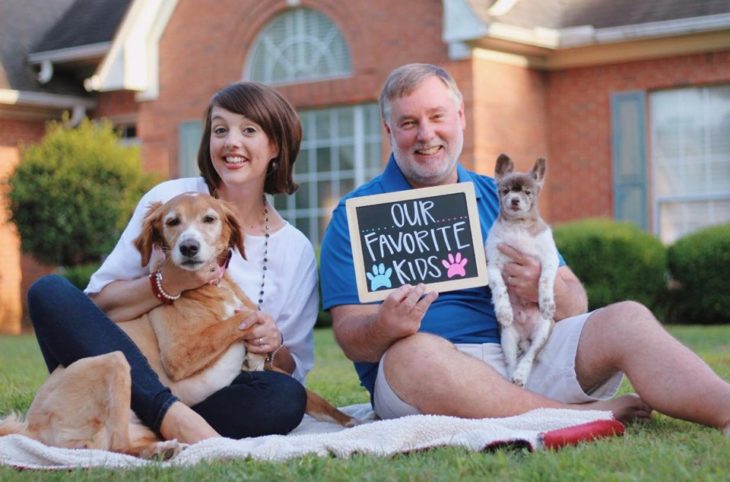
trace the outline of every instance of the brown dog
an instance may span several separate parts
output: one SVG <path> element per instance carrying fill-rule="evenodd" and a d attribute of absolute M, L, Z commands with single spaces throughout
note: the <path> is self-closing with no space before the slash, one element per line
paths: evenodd
<path fill-rule="evenodd" d="M 0 422 L 0 435 L 21 434 L 42 442 L 48 445 L 67 448 L 83 448 L 109 450 L 146 458 L 159 457 L 166 459 L 178 453 L 181 448 L 177 441 L 160 441 L 150 429 L 142 423 L 130 409 L 131 399 L 131 384 L 130 367 L 124 355 L 119 351 L 108 354 L 80 359 L 65 368 L 60 367 L 53 371 L 47 380 L 39 389 L 23 421 L 15 413 Z"/>
<path fill-rule="evenodd" d="M 186 291 L 173 304 L 162 304 L 139 318 L 118 324 L 135 342 L 165 385 L 186 404 L 194 405 L 230 383 L 246 367 L 263 368 L 263 356 L 247 354 L 242 339 L 248 334 L 237 327 L 256 307 L 226 274 L 218 285 L 205 285 L 195 290 Z M 179 449 L 177 442 L 160 442 L 150 430 L 140 422 L 130 409 L 130 369 L 123 354 L 115 353 L 80 360 L 68 367 L 55 370 L 40 389 L 23 422 L 12 416 L 0 423 L 0 434 L 21 433 L 53 446 L 96 448 L 128 453 L 144 457 L 174 455 Z M 165 261 L 187 270 L 209 269 L 212 262 L 224 263 L 230 249 L 237 249 L 244 255 L 241 225 L 233 211 L 224 202 L 203 194 L 183 194 L 165 203 L 155 203 L 149 208 L 143 223 L 142 234 L 134 241 L 142 256 L 142 266 L 148 265 L 155 245 L 168 254 Z M 353 426 L 357 421 L 338 410 L 321 397 L 308 390 L 306 412 L 318 420 L 333 421 L 344 426 Z M 265 368 L 283 372 L 270 364 Z"/>

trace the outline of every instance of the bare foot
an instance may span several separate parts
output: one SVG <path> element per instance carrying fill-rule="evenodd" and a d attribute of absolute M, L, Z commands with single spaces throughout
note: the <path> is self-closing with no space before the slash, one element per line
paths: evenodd
<path fill-rule="evenodd" d="M 638 420 L 648 420 L 651 416 L 652 408 L 647 404 L 636 394 L 627 394 L 614 399 L 598 401 L 580 405 L 586 409 L 603 410 L 610 410 L 618 421 L 625 422 L 630 422 Z"/>
<path fill-rule="evenodd" d="M 201 416 L 186 405 L 179 401 L 172 404 L 166 413 L 162 421 L 160 428 L 161 435 L 167 440 L 178 440 L 179 442 L 191 444 L 206 439 L 220 436 Z"/>

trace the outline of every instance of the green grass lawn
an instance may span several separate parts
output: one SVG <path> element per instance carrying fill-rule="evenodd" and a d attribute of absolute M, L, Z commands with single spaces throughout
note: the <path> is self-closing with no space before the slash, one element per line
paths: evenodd
<path fill-rule="evenodd" d="M 0 468 L 0 480 L 188 480 L 196 482 L 226 480 L 363 480 L 382 481 L 397 480 L 430 481 L 472 480 L 537 481 L 632 480 L 671 481 L 730 480 L 730 443 L 717 431 L 657 415 L 649 423 L 629 426 L 625 436 L 567 448 L 557 452 L 530 452 L 507 449 L 486 453 L 476 453 L 454 448 L 435 449 L 427 452 L 383 458 L 364 456 L 340 459 L 309 456 L 282 463 L 269 463 L 246 460 L 204 463 L 188 469 L 163 469 L 156 467 L 123 471 L 112 471 L 100 469 L 67 471 L 50 473 Z M 12 410 L 24 410 L 31 402 L 34 392 L 47 375 L 33 336 L 25 335 L 18 337 L 0 337 L 0 415 Z M 336 346 L 330 330 L 317 330 L 315 334 L 316 352 L 315 368 L 309 376 L 308 385 L 338 405 L 368 401 L 368 395 L 359 385 L 353 368 Z M 669 330 L 703 357 L 723 378 L 730 380 L 730 327 L 677 327 Z M 621 390 L 631 391 L 627 383 Z"/>

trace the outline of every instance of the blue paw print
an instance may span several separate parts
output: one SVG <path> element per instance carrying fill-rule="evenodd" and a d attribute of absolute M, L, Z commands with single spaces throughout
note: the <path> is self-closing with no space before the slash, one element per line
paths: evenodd
<path fill-rule="evenodd" d="M 372 269 L 372 273 L 367 272 L 367 277 L 371 283 L 371 292 L 383 287 L 388 288 L 392 286 L 390 278 L 392 271 L 391 267 L 386 270 L 384 263 L 380 263 L 379 265 L 373 265 Z"/>

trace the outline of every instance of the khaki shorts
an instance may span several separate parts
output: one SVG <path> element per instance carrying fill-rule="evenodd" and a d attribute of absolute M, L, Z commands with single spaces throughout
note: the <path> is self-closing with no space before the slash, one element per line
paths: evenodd
<path fill-rule="evenodd" d="M 527 389 L 557 401 L 565 403 L 581 403 L 610 398 L 615 395 L 622 381 L 623 373 L 618 372 L 601 385 L 585 393 L 578 382 L 575 370 L 575 361 L 579 339 L 583 326 L 591 313 L 587 313 L 562 320 L 556 324 L 546 344 L 535 363 L 526 384 Z M 382 419 L 396 418 L 408 415 L 419 414 L 418 410 L 400 399 L 389 386 L 384 373 L 383 362 L 386 352 L 380 361 L 374 389 L 374 408 L 377 415 Z M 506 367 L 501 347 L 497 342 L 483 344 L 458 344 L 454 345 L 461 351 L 482 360 L 506 378 Z"/>

